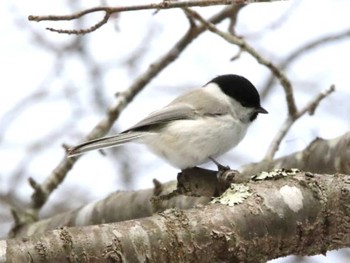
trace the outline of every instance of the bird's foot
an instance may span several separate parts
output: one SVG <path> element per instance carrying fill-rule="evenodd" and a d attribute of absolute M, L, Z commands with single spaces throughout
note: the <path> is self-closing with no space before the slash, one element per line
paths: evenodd
<path fill-rule="evenodd" d="M 218 172 L 224 172 L 230 170 L 230 167 L 229 166 L 225 166 L 221 164 L 213 158 L 211 157 L 208 158 L 213 162 L 214 162 L 218 169 Z"/>

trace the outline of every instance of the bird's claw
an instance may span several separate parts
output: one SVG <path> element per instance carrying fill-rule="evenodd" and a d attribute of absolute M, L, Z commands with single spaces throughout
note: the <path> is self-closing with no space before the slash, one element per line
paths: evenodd
<path fill-rule="evenodd" d="M 230 167 L 229 166 L 225 166 L 221 164 L 213 158 L 211 157 L 209 157 L 210 160 L 214 162 L 218 169 L 218 172 L 224 172 L 230 170 Z"/>

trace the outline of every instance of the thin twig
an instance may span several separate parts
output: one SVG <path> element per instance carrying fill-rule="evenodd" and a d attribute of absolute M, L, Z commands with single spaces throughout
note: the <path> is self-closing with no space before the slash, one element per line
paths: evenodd
<path fill-rule="evenodd" d="M 107 12 L 106 11 L 105 15 L 102 20 L 88 28 L 84 29 L 74 30 L 68 30 L 49 28 L 51 27 L 45 28 L 48 30 L 52 32 L 62 33 L 69 34 L 74 34 L 81 35 L 89 33 L 94 31 L 101 27 L 108 22 L 108 21 L 110 17 L 111 13 Z"/>
<path fill-rule="evenodd" d="M 313 50 L 314 50 L 322 45 L 324 45 L 348 38 L 350 37 L 350 31 L 348 28 L 346 31 L 329 35 L 313 40 L 302 46 L 298 48 L 287 56 L 278 66 L 279 69 L 285 71 L 287 67 L 293 63 L 296 60 L 307 53 Z M 260 91 L 260 95 L 262 98 L 266 97 L 273 84 L 275 79 L 273 74 L 271 74 L 269 78 L 266 82 L 262 87 Z"/>
<path fill-rule="evenodd" d="M 315 110 L 321 101 L 323 99 L 333 92 L 335 91 L 335 87 L 333 84 L 330 88 L 321 93 L 306 105 L 305 104 L 304 108 L 297 112 L 293 119 L 291 116 L 288 116 L 284 123 L 282 125 L 275 137 L 272 141 L 266 154 L 264 158 L 264 161 L 271 161 L 278 150 L 280 143 L 296 120 L 298 119 L 306 113 L 309 112 L 310 115 L 313 115 Z"/>
<path fill-rule="evenodd" d="M 48 30 L 59 33 L 74 34 L 82 34 L 89 33 L 99 28 L 107 22 L 111 14 L 115 13 L 142 10 L 157 9 L 155 10 L 189 7 L 199 6 L 202 7 L 218 5 L 244 4 L 262 2 L 266 2 L 285 1 L 287 0 L 198 0 L 176 1 L 172 1 L 166 0 L 158 3 L 153 3 L 140 5 L 136 5 L 116 7 L 97 7 L 91 8 L 69 15 L 56 15 L 38 16 L 32 15 L 28 16 L 28 21 L 34 21 L 38 22 L 43 21 L 67 21 L 77 19 L 85 15 L 96 12 L 105 12 L 105 15 L 103 19 L 94 25 L 87 29 L 69 30 L 46 28 Z"/>
<path fill-rule="evenodd" d="M 287 103 L 289 116 L 294 119 L 297 112 L 297 110 L 293 93 L 292 87 L 290 82 L 287 78 L 282 71 L 281 71 L 270 61 L 264 58 L 252 47 L 246 42 L 242 39 L 228 33 L 221 31 L 217 27 L 200 16 L 200 14 L 188 8 L 183 8 L 185 12 L 192 16 L 199 21 L 204 25 L 212 32 L 220 36 L 227 41 L 238 46 L 245 51 L 254 57 L 260 64 L 264 65 L 269 68 L 276 78 L 278 78 L 281 84 L 284 89 L 286 96 Z"/>

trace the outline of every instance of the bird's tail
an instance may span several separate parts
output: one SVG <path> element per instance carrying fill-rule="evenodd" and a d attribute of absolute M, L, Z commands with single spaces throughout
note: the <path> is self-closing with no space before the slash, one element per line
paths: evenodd
<path fill-rule="evenodd" d="M 89 141 L 86 142 L 73 147 L 68 149 L 68 157 L 72 157 L 89 151 L 101 149 L 111 147 L 119 146 L 126 143 L 140 138 L 144 136 L 146 134 L 143 132 L 131 132 L 127 133 L 123 133 L 116 135 L 108 137 L 101 138 Z"/>

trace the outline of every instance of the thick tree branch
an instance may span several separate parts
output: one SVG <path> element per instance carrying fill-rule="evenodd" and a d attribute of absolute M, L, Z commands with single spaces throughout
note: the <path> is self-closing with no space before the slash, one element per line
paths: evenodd
<path fill-rule="evenodd" d="M 12 229 L 11 237 L 25 236 L 64 226 L 68 226 L 87 225 L 121 221 L 150 216 L 156 211 L 162 211 L 168 208 L 188 209 L 198 205 L 207 204 L 211 199 L 207 197 L 198 197 L 178 196 L 169 200 L 165 200 L 161 202 L 152 203 L 151 199 L 155 196 L 165 195 L 175 190 L 177 186 L 176 180 L 165 184 L 155 184 L 155 188 L 137 191 L 117 192 L 100 201 L 88 204 L 78 209 L 59 214 L 47 219 L 41 220 L 37 222 L 24 224 Z M 234 178 L 235 182 L 240 183 L 245 183 L 250 181 L 252 176 L 263 171 L 268 171 L 278 168 L 295 168 L 314 173 L 325 173 L 330 174 L 339 173 L 350 174 L 350 164 L 348 160 L 350 159 L 350 131 L 340 137 L 328 140 L 318 138 L 314 141 L 304 150 L 269 162 L 265 161 L 259 163 L 246 165 L 240 169 L 241 173 Z M 207 192 L 213 192 L 215 185 L 211 182 L 207 184 L 201 183 Z M 209 182 L 209 178 L 205 178 L 200 174 L 195 174 L 193 178 L 199 178 Z M 211 171 L 213 177 L 216 176 L 217 171 Z M 197 181 L 192 181 L 193 184 L 198 185 Z"/>
<path fill-rule="evenodd" d="M 0 242 L 0 259 L 10 259 L 14 262 L 27 262 L 29 257 L 34 262 L 65 262 L 83 258 L 89 262 L 111 261 L 116 262 L 255 262 L 265 262 L 270 259 L 292 254 L 299 255 L 312 255 L 326 253 L 326 251 L 350 246 L 350 211 L 349 207 L 350 197 L 350 176 L 341 174 L 331 175 L 308 174 L 300 173 L 293 176 L 287 176 L 279 179 L 265 180 L 240 185 L 241 192 L 237 192 L 237 185 L 227 190 L 225 199 L 217 199 L 216 202 L 227 201 L 235 205 L 214 204 L 183 211 L 176 209 L 167 210 L 158 215 L 142 219 L 80 228 L 63 228 L 26 238 L 18 238 Z"/>
<path fill-rule="evenodd" d="M 302 151 L 298 152 L 270 161 L 262 161 L 258 163 L 243 166 L 241 172 L 243 181 L 249 179 L 251 175 L 263 171 L 268 171 L 275 168 L 298 168 L 304 171 L 309 171 L 315 173 L 326 173 L 330 174 L 339 173 L 350 174 L 350 132 L 348 132 L 334 139 L 326 140 L 321 138 L 317 138 L 309 144 L 309 146 Z"/>
<path fill-rule="evenodd" d="M 65 226 L 82 226 L 116 222 L 150 216 L 158 211 L 163 211 L 168 208 L 188 209 L 201 204 L 206 204 L 210 201 L 210 197 L 196 197 L 178 196 L 169 200 L 165 200 L 160 202 L 151 202 L 155 197 L 169 194 L 177 188 L 177 181 L 172 181 L 168 183 L 162 184 L 157 183 L 153 189 L 147 189 L 136 191 L 118 191 L 99 201 L 88 204 L 78 209 L 55 215 L 51 218 L 45 219 L 32 223 L 28 223 L 16 228 L 13 228 L 9 236 L 14 237 L 27 236 L 36 233 L 42 233 L 48 230 Z"/>

